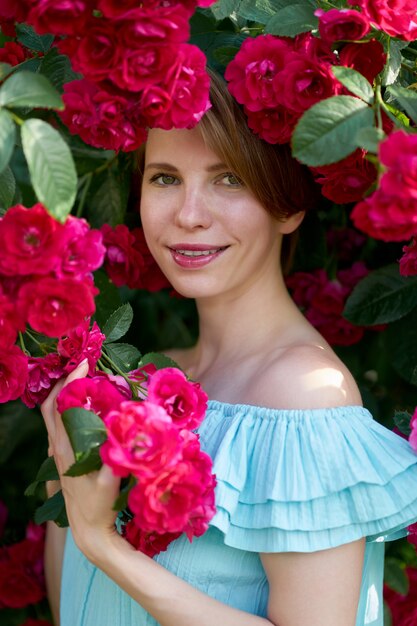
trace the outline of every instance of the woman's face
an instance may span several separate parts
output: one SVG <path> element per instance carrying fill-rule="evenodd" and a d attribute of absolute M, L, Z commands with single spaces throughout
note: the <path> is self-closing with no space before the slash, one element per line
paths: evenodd
<path fill-rule="evenodd" d="M 200 298 L 218 296 L 222 294 L 238 295 L 270 272 L 279 273 L 280 234 L 283 224 L 268 214 L 249 190 L 204 142 L 198 127 L 192 130 L 151 130 L 147 141 L 141 199 L 141 218 L 148 246 L 156 261 L 175 289 L 186 297 Z"/>

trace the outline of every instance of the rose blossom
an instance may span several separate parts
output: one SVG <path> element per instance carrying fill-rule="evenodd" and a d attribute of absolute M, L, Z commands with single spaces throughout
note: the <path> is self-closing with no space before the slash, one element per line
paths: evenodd
<path fill-rule="evenodd" d="M 64 225 L 66 241 L 65 247 L 61 252 L 61 262 L 57 272 L 59 277 L 67 275 L 76 278 L 81 278 L 86 274 L 90 273 L 98 269 L 102 264 L 104 260 L 105 248 L 102 242 L 102 234 L 99 230 L 91 229 L 87 221 L 73 216 L 69 216 Z"/>
<path fill-rule="evenodd" d="M 118 31 L 113 21 L 102 18 L 93 18 L 88 25 L 88 29 L 78 41 L 77 45 L 70 56 L 73 69 L 78 72 L 82 73 L 85 78 L 94 82 L 98 82 L 104 79 L 121 64 L 124 54 L 123 44 L 118 37 Z"/>
<path fill-rule="evenodd" d="M 380 181 L 380 188 L 387 194 L 394 196 L 400 196 L 410 197 L 417 200 L 417 135 L 407 133 L 401 130 L 392 133 L 383 141 L 379 145 L 379 158 L 381 162 L 387 169 Z"/>
<path fill-rule="evenodd" d="M 95 4 L 94 0 L 36 0 L 36 2 L 31 1 L 31 8 L 27 17 L 26 21 L 30 24 L 34 26 L 36 31 L 41 34 L 48 33 L 52 33 L 57 35 L 70 34 L 82 31 L 86 26 L 87 21 Z"/>
<path fill-rule="evenodd" d="M 56 381 L 64 375 L 64 370 L 62 361 L 58 354 L 54 353 L 50 353 L 43 357 L 29 357 L 28 364 L 28 377 L 26 382 L 26 386 L 21 398 L 25 405 L 32 408 L 41 403 L 45 400 Z"/>
<path fill-rule="evenodd" d="M 163 368 L 154 373 L 151 377 L 148 387 L 148 401 L 154 403 L 163 407 L 172 419 L 174 424 L 179 428 L 195 429 L 202 423 L 207 407 L 207 395 L 202 389 L 199 383 L 188 381 L 184 373 L 176 368 Z"/>
<path fill-rule="evenodd" d="M 110 412 L 118 408 L 122 402 L 126 400 L 125 396 L 108 379 L 101 377 L 95 377 L 91 378 L 83 378 L 74 380 L 64 386 L 57 398 L 57 407 L 59 412 L 62 413 L 68 409 L 80 407 L 93 412 L 97 415 L 103 418 Z"/>
<path fill-rule="evenodd" d="M 60 337 L 66 334 L 79 324 L 85 317 L 90 316 L 95 312 L 94 296 L 97 292 L 93 285 L 92 281 L 86 280 L 82 281 L 69 278 L 56 279 L 49 277 L 35 279 L 25 284 L 20 288 L 17 305 L 18 309 L 27 320 L 33 329 L 50 337 Z"/>
<path fill-rule="evenodd" d="M 411 242 L 409 246 L 404 246 L 402 250 L 404 254 L 403 255 L 399 262 L 400 272 L 401 276 L 408 276 L 417 275 L 417 239 L 415 236 Z"/>
<path fill-rule="evenodd" d="M 151 84 L 157 84 L 163 81 L 166 75 L 172 66 L 173 61 L 178 53 L 178 46 L 173 44 L 166 44 L 144 43 L 142 46 L 126 50 L 120 63 L 111 73 L 110 78 L 120 89 L 125 89 L 131 92 L 138 92 L 146 88 Z"/>
<path fill-rule="evenodd" d="M 384 598 L 390 610 L 393 619 L 392 623 L 396 626 L 414 626 L 417 621 L 417 569 L 408 565 L 405 570 L 409 583 L 409 589 L 407 594 L 401 594 L 391 589 L 388 585 L 384 585 Z"/>
<path fill-rule="evenodd" d="M 268 34 L 252 38 L 248 38 L 244 41 L 235 57 L 228 65 L 225 72 L 225 77 L 228 82 L 228 89 L 233 96 L 250 111 L 259 111 L 266 108 L 274 108 L 279 102 L 277 96 L 277 89 L 275 85 L 275 79 L 284 68 L 288 54 L 292 49 L 293 44 Z"/>
<path fill-rule="evenodd" d="M 9 346 L 6 350 L 0 349 L 0 403 L 4 403 L 19 398 L 24 391 L 28 373 L 28 357 L 16 346 Z"/>
<path fill-rule="evenodd" d="M 378 41 L 373 39 L 369 41 L 361 43 L 348 43 L 339 51 L 339 60 L 341 65 L 354 69 L 363 75 L 372 85 L 377 75 L 384 69 L 387 57 L 382 44 Z"/>
<path fill-rule="evenodd" d="M 417 36 L 417 30 L 416 7 L 415 0 L 376 0 L 348 0 L 348 4 L 359 6 L 362 10 L 363 14 L 374 24 L 392 37 L 399 37 L 409 41 L 414 40 Z"/>
<path fill-rule="evenodd" d="M 43 567 L 44 533 L 39 537 L 32 539 L 26 538 L 19 542 L 6 547 L 0 548 L 0 607 L 19 609 L 41 601 L 46 595 Z"/>
<path fill-rule="evenodd" d="M 89 368 L 89 375 L 93 377 L 97 362 L 101 356 L 102 346 L 105 339 L 105 335 L 101 331 L 97 323 L 95 321 L 90 329 L 90 320 L 88 319 L 83 321 L 69 332 L 67 336 L 60 338 L 57 347 L 57 351 L 62 359 L 64 366 L 64 372 L 69 373 L 72 371 L 87 357 Z"/>
<path fill-rule="evenodd" d="M 63 98 L 66 109 L 59 114 L 62 120 L 72 134 L 77 134 L 88 144 L 98 148 L 128 151 L 136 150 L 146 139 L 146 131 L 140 120 L 136 106 L 123 97 L 111 94 L 87 80 L 83 79 L 69 82 L 65 84 Z"/>
<path fill-rule="evenodd" d="M 377 172 L 376 168 L 370 161 L 366 159 L 366 151 L 359 149 L 344 159 L 334 164 L 311 168 L 314 174 L 317 175 L 316 181 L 322 185 L 322 194 L 333 202 L 341 204 L 353 202 L 361 200 L 364 194 L 375 181 L 377 177 Z"/>
<path fill-rule="evenodd" d="M 181 458 L 183 441 L 177 429 L 173 424 L 171 419 L 163 408 L 149 402 L 126 401 L 122 403 L 118 409 L 110 412 L 104 419 L 107 430 L 107 439 L 99 450 L 103 462 L 111 467 L 115 475 L 125 477 L 132 473 L 142 481 L 145 478 L 154 478 L 175 465 Z"/>
<path fill-rule="evenodd" d="M 126 225 L 121 224 L 113 228 L 109 224 L 104 224 L 101 229 L 103 236 L 103 242 L 106 249 L 106 254 L 104 264 L 104 268 L 112 282 L 118 287 L 126 285 L 134 289 L 140 280 L 140 274 L 144 267 L 144 260 L 140 252 L 134 247 L 135 239 L 134 235 L 130 232 Z"/>
<path fill-rule="evenodd" d="M 358 252 L 362 249 L 366 241 L 366 237 L 354 229 L 349 227 L 330 229 L 326 234 L 327 245 L 332 255 L 336 256 L 341 262 L 350 262 L 356 257 Z"/>
<path fill-rule="evenodd" d="M 27 50 L 17 43 L 12 41 L 6 41 L 0 51 L 0 62 L 9 64 L 15 66 L 23 62 L 27 58 L 28 54 Z"/>
<path fill-rule="evenodd" d="M 141 46 L 145 43 L 149 44 L 153 42 L 157 44 L 172 42 L 173 43 L 181 43 L 186 42 L 189 38 L 190 33 L 189 18 L 189 12 L 182 6 L 177 3 L 172 6 L 161 6 L 154 8 L 145 6 L 136 8 L 128 13 L 125 18 L 118 19 L 118 27 L 120 39 L 124 43 L 124 47 L 128 49 L 133 49 Z"/>
<path fill-rule="evenodd" d="M 300 115 L 292 113 L 284 107 L 278 105 L 272 109 L 264 109 L 255 112 L 251 111 L 245 107 L 245 112 L 247 116 L 247 122 L 250 129 L 262 139 L 267 142 L 273 144 L 283 144 L 289 142 L 295 126 Z"/>
<path fill-rule="evenodd" d="M 0 286 L 0 349 L 4 349 L 14 344 L 16 340 L 19 331 L 22 332 L 25 330 L 25 322 L 21 315 L 16 310 L 16 308 L 12 300 L 4 294 L 1 293 L 1 284 Z"/>
<path fill-rule="evenodd" d="M 168 280 L 162 272 L 151 253 L 148 247 L 145 238 L 143 228 L 136 228 L 131 231 L 133 238 L 132 244 L 133 248 L 139 252 L 143 259 L 144 264 L 135 288 L 149 290 L 151 293 L 171 286 Z"/>
<path fill-rule="evenodd" d="M 134 520 L 130 520 L 123 529 L 123 534 L 127 541 L 138 550 L 152 558 L 155 555 L 166 550 L 169 544 L 176 539 L 182 534 L 181 532 L 160 534 L 152 532 L 145 532 L 138 528 L 134 522 Z"/>
<path fill-rule="evenodd" d="M 206 70 L 206 58 L 204 53 L 196 46 L 189 44 L 180 44 L 177 48 L 175 62 L 159 86 L 148 86 L 143 90 L 140 102 L 140 106 L 143 117 L 149 126 L 169 130 L 173 128 L 191 128 L 197 124 L 210 106 L 209 99 L 209 88 L 210 80 Z M 155 107 L 155 94 L 158 102 Z"/>
<path fill-rule="evenodd" d="M 0 220 L 0 239 L 2 243 L 2 252 L 0 256 L 0 273 L 10 276 L 15 274 L 26 275 L 38 273 L 47 274 L 57 266 L 59 262 L 64 242 L 64 226 L 49 215 L 44 206 L 38 203 L 31 208 L 26 208 L 21 205 L 12 206 Z"/>
<path fill-rule="evenodd" d="M 354 10 L 342 9 L 331 9 L 327 12 L 322 9 L 316 9 L 315 14 L 319 19 L 319 29 L 320 37 L 325 41 L 331 43 L 343 40 L 360 40 L 369 32 L 370 28 L 369 21 L 366 16 Z"/>
<path fill-rule="evenodd" d="M 43 620 L 44 619 L 39 620 L 37 619 L 29 618 L 21 625 L 24 626 L 52 626 L 51 622 Z"/>
<path fill-rule="evenodd" d="M 411 238 L 417 231 L 416 200 L 411 198 L 389 197 L 379 189 L 378 190 L 355 206 L 351 214 L 351 218 L 356 228 L 366 233 L 371 237 L 386 241 L 401 241 Z"/>

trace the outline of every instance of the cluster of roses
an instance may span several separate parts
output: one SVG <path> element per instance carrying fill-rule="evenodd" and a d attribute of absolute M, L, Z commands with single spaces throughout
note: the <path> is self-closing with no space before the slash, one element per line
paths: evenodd
<path fill-rule="evenodd" d="M 66 84 L 64 96 L 65 110 L 60 116 L 72 133 L 77 134 L 87 143 L 99 148 L 128 151 L 134 150 L 146 140 L 146 127 L 157 127 L 165 129 L 191 127 L 197 123 L 209 106 L 208 93 L 209 79 L 205 70 L 206 58 L 199 48 L 185 42 L 189 39 L 189 19 L 198 5 L 208 7 L 215 0 L 146 0 L 140 3 L 135 0 L 128 0 L 121 3 L 117 0 L 22 0 L 13 12 L 11 7 L 8 16 L 0 11 L 0 18 L 13 17 L 32 25 L 38 33 L 50 33 L 57 36 L 56 46 L 70 58 L 73 69 L 84 77 Z"/>
<path fill-rule="evenodd" d="M 5 402 L 18 398 L 24 391 L 28 376 L 29 357 L 15 343 L 18 333 L 25 331 L 27 323 L 35 331 L 49 337 L 61 337 L 69 332 L 95 311 L 94 297 L 97 292 L 90 274 L 102 264 L 105 250 L 100 232 L 91 229 L 86 221 L 72 216 L 63 224 L 52 218 L 41 204 L 37 204 L 30 209 L 17 205 L 9 209 L 0 220 L 0 238 L 2 242 L 2 252 L 0 260 L 0 364 L 1 373 L 0 384 L 0 401 Z"/>
<path fill-rule="evenodd" d="M 359 342 L 364 333 L 364 327 L 353 325 L 342 316 L 347 298 L 356 284 L 369 273 L 363 262 L 356 262 L 350 268 L 337 271 L 336 278 L 330 279 L 325 269 L 319 269 L 309 273 L 305 272 L 297 272 L 286 279 L 287 285 L 291 290 L 293 299 L 303 311 L 305 316 L 318 330 L 330 344 L 347 346 Z"/>
<path fill-rule="evenodd" d="M 392 624 L 396 626 L 413 626 L 417 621 L 417 568 L 408 565 L 405 571 L 409 584 L 409 590 L 407 594 L 403 594 L 393 590 L 386 584 L 384 587 L 384 599 L 388 605 L 392 620 Z"/>
<path fill-rule="evenodd" d="M 82 407 L 93 411 L 103 419 L 107 430 L 107 438 L 100 450 L 102 461 L 111 467 L 115 475 L 129 479 L 128 509 L 129 517 L 122 530 L 130 543 L 151 557 L 164 549 L 184 532 L 191 542 L 192 537 L 202 535 L 207 529 L 209 521 L 215 513 L 214 500 L 215 478 L 210 457 L 200 449 L 198 434 L 191 432 L 198 427 L 204 417 L 207 405 L 207 396 L 198 383 L 189 382 L 182 372 L 175 368 L 156 369 L 152 364 L 128 374 L 131 386 L 125 380 L 103 374 L 70 382 L 59 394 L 57 404 L 60 412 L 77 407 Z M 132 384 L 142 400 L 132 400 Z"/>
<path fill-rule="evenodd" d="M 44 541 L 44 528 L 29 522 L 24 539 L 16 543 L 0 547 L 0 609 L 9 608 L 19 609 L 40 602 L 46 595 L 43 563 Z M 6 524 L 8 511 L 4 503 L 0 501 L 0 537 L 2 539 Z M 40 621 L 38 626 L 51 625 L 47 622 Z M 32 622 L 25 622 L 26 626 Z M 39 622 L 33 620 L 34 624 Z"/>

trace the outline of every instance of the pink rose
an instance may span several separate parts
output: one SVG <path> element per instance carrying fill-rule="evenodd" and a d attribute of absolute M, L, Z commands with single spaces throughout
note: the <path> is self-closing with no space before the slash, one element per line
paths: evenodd
<path fill-rule="evenodd" d="M 152 558 L 155 555 L 166 550 L 171 542 L 178 538 L 182 534 L 181 532 L 160 534 L 152 532 L 145 532 L 138 528 L 134 522 L 134 520 L 130 520 L 123 529 L 123 534 L 128 542 L 138 550 Z"/>
<path fill-rule="evenodd" d="M 163 368 L 154 373 L 151 377 L 148 387 L 148 401 L 163 407 L 172 419 L 174 424 L 179 428 L 195 429 L 200 425 L 205 415 L 207 407 L 207 395 L 202 389 L 199 383 L 188 381 L 184 373 L 176 368 Z"/>
<path fill-rule="evenodd" d="M 369 41 L 361 43 L 348 43 L 340 50 L 339 55 L 340 65 L 354 69 L 363 75 L 372 84 L 379 73 L 383 70 L 387 58 L 383 46 L 379 41 L 373 39 Z"/>
<path fill-rule="evenodd" d="M 69 373 L 72 371 L 86 358 L 88 359 L 89 371 L 89 375 L 93 376 L 95 371 L 96 365 L 101 356 L 102 350 L 102 345 L 105 339 L 105 335 L 101 331 L 96 322 L 94 322 L 90 331 L 90 320 L 88 319 L 83 321 L 69 332 L 67 336 L 60 338 L 57 347 L 57 351 L 61 358 L 64 366 L 64 372 Z"/>
<path fill-rule="evenodd" d="M 359 201 L 372 184 L 376 181 L 377 175 L 376 167 L 366 158 L 366 154 L 364 150 L 358 149 L 356 151 L 344 159 L 334 164 L 313 168 L 311 168 L 313 172 L 317 176 L 316 181 L 322 185 L 322 194 L 327 198 L 337 203 L 341 204 Z"/>
<path fill-rule="evenodd" d="M 104 224 L 101 229 L 103 236 L 103 243 L 106 249 L 106 253 L 104 267 L 109 277 L 116 286 L 126 285 L 131 288 L 135 288 L 140 282 L 141 273 L 144 269 L 144 260 L 142 255 L 135 246 L 136 241 L 134 236 L 125 225 L 118 225 L 113 228 L 109 224 Z"/>
<path fill-rule="evenodd" d="M 97 415 L 103 418 L 110 412 L 118 408 L 126 399 L 115 386 L 108 380 L 102 377 L 95 377 L 93 378 L 85 378 L 73 380 L 62 389 L 57 398 L 57 407 L 59 412 L 62 413 L 68 409 L 80 407 L 93 412 Z"/>
<path fill-rule="evenodd" d="M 173 44 L 166 44 L 144 43 L 142 46 L 126 50 L 120 63 L 110 74 L 111 79 L 119 88 L 134 92 L 138 92 L 144 89 L 150 85 L 154 85 L 162 82 L 172 66 L 173 61 L 176 57 L 178 53 L 178 46 Z"/>
<path fill-rule="evenodd" d="M 98 379 L 105 379 L 112 384 L 123 397 L 128 400 L 132 399 L 132 391 L 130 386 L 126 379 L 123 376 L 119 375 L 110 374 L 101 370 L 96 370 L 94 373 L 94 380 L 98 382 Z"/>
<path fill-rule="evenodd" d="M 122 61 L 124 55 L 123 42 L 119 41 L 117 28 L 114 21 L 103 18 L 95 18 L 91 19 L 87 30 L 78 41 L 77 45 L 70 56 L 72 65 L 74 70 L 83 74 L 84 78 L 88 79 L 94 82 L 98 82 L 107 78 L 112 72 L 118 68 Z"/>
<path fill-rule="evenodd" d="M 409 583 L 409 590 L 407 594 L 401 594 L 391 589 L 388 585 L 384 585 L 384 599 L 388 606 L 393 619 L 392 622 L 395 626 L 413 626 L 417 621 L 417 569 L 408 565 L 405 570 Z"/>
<path fill-rule="evenodd" d="M 286 278 L 286 284 L 291 289 L 294 302 L 300 307 L 304 309 L 309 306 L 312 300 L 319 291 L 321 289 L 327 284 L 328 278 L 325 270 L 320 269 L 312 272 L 297 272 Z"/>
<path fill-rule="evenodd" d="M 104 419 L 107 430 L 107 440 L 102 446 L 100 452 L 103 462 L 111 467 L 115 475 L 126 477 L 132 472 L 141 481 L 145 478 L 153 478 L 172 468 L 181 458 L 183 444 L 183 440 L 165 410 L 160 407 L 149 402 L 126 401 L 122 403 L 118 409 L 110 412 Z"/>
<path fill-rule="evenodd" d="M 87 21 L 90 16 L 95 4 L 94 0 L 36 0 L 36 2 L 31 1 L 31 8 L 26 21 L 35 27 L 36 31 L 41 34 L 46 33 L 52 33 L 58 35 L 66 34 L 70 35 L 75 32 L 79 32 L 85 29 Z"/>
<path fill-rule="evenodd" d="M 295 54 L 287 64 L 285 68 L 280 74 L 276 85 L 277 89 L 277 96 L 279 101 L 284 107 L 288 107 L 292 113 L 302 113 L 316 103 L 326 98 L 340 93 L 342 87 L 333 74 L 330 65 L 301 57 L 300 55 Z"/>
<path fill-rule="evenodd" d="M 50 337 L 60 337 L 67 334 L 87 317 L 92 315 L 95 311 L 94 296 L 97 292 L 90 280 L 81 281 L 70 278 L 55 279 L 51 277 L 46 277 L 32 280 L 21 287 L 18 296 L 18 309 L 27 320 L 33 329 Z"/>
<path fill-rule="evenodd" d="M 29 209 L 19 205 L 10 208 L 0 220 L 0 239 L 2 243 L 2 253 L 0 257 L 0 273 L 10 276 L 17 274 L 23 275 L 38 274 L 47 274 L 59 264 L 64 242 L 64 226 L 50 216 L 44 207 L 38 203 Z"/>
<path fill-rule="evenodd" d="M 331 9 L 327 12 L 322 9 L 316 9 L 315 14 L 319 19 L 319 29 L 320 37 L 326 42 L 331 43 L 343 40 L 360 40 L 369 32 L 370 28 L 369 21 L 366 16 L 354 10 L 342 9 Z"/>
<path fill-rule="evenodd" d="M 25 321 L 16 309 L 15 305 L 11 299 L 1 293 L 1 284 L 0 286 L 0 349 L 4 349 L 14 344 L 16 340 L 19 331 L 22 332 L 25 330 Z"/>
<path fill-rule="evenodd" d="M 417 135 L 416 135 L 399 130 L 392 133 L 383 141 L 379 145 L 379 158 L 382 164 L 386 166 L 387 170 L 382 177 L 380 183 L 380 188 L 388 195 L 403 197 L 410 197 L 417 200 Z"/>
<path fill-rule="evenodd" d="M 197 124 L 210 106 L 209 99 L 209 77 L 206 71 L 206 58 L 203 52 L 195 46 L 190 44 L 181 44 L 177 46 L 175 63 L 167 73 L 163 82 L 158 86 L 148 86 L 143 90 L 140 102 L 141 113 L 149 126 L 169 130 L 173 128 L 191 128 Z"/>
<path fill-rule="evenodd" d="M 248 111 L 260 111 L 266 108 L 274 108 L 279 102 L 277 95 L 281 79 L 277 77 L 285 67 L 288 55 L 292 49 L 293 44 L 268 34 L 252 38 L 248 38 L 244 41 L 235 57 L 228 65 L 225 72 L 225 77 L 229 84 L 229 90 L 239 103 L 244 105 Z"/>
<path fill-rule="evenodd" d="M 404 246 L 402 250 L 404 254 L 403 255 L 399 262 L 400 274 L 404 276 L 408 276 L 417 275 L 417 239 L 415 236 L 411 242 L 409 246 Z"/>
<path fill-rule="evenodd" d="M 363 14 L 374 24 L 392 37 L 398 37 L 410 41 L 417 37 L 417 31 L 416 8 L 415 0 L 375 0 L 348 0 L 348 4 L 359 6 L 362 10 Z"/>
<path fill-rule="evenodd" d="M 18 43 L 11 41 L 6 41 L 0 51 L 0 62 L 9 64 L 15 66 L 23 62 L 29 56 L 28 51 L 24 48 Z"/>
<path fill-rule="evenodd" d="M 182 6 L 176 3 L 171 6 L 161 6 L 158 2 L 159 6 L 154 8 L 145 5 L 131 11 L 123 18 L 118 21 L 118 26 L 120 38 L 123 43 L 125 48 L 132 49 L 153 42 L 157 44 L 165 43 L 181 43 L 186 42 L 189 38 L 190 32 L 189 21 L 189 12 Z"/>
<path fill-rule="evenodd" d="M 354 229 L 349 227 L 343 227 L 334 229 L 328 231 L 326 237 L 327 241 L 327 245 L 332 254 L 343 262 L 350 262 L 356 257 L 358 252 L 362 248 L 366 241 L 366 237 Z"/>
<path fill-rule="evenodd" d="M 98 9 L 102 12 L 104 16 L 111 19 L 116 18 L 123 16 L 130 11 L 137 8 L 138 4 L 137 0 L 99 0 L 98 5 Z"/>
<path fill-rule="evenodd" d="M 59 114 L 71 133 L 79 135 L 87 144 L 106 149 L 129 151 L 136 150 L 146 139 L 146 131 L 141 122 L 136 104 L 128 101 L 124 97 L 110 94 L 87 80 L 83 79 L 70 82 L 65 84 L 63 98 L 65 105 L 65 110 Z"/>
<path fill-rule="evenodd" d="M 5 351 L 3 348 L 0 352 L 0 403 L 4 403 L 11 400 L 15 400 L 21 396 L 24 391 L 28 373 L 28 357 L 16 346 L 9 346 Z"/>
<path fill-rule="evenodd" d="M 70 276 L 76 278 L 83 278 L 85 274 L 88 274 L 98 269 L 102 264 L 104 260 L 105 250 L 102 240 L 102 234 L 99 230 L 91 229 L 87 221 L 73 216 L 69 216 L 64 225 L 66 241 L 64 249 L 61 252 L 61 262 L 57 272 L 58 276 Z"/>
<path fill-rule="evenodd" d="M 305 312 L 306 317 L 310 322 L 320 333 L 330 345 L 349 346 L 359 342 L 362 338 L 364 334 L 364 328 L 359 326 L 354 325 L 342 317 L 338 314 L 328 313 L 324 313 L 318 309 L 312 308 Z"/>
<path fill-rule="evenodd" d="M 290 141 L 294 128 L 300 116 L 291 112 L 283 106 L 278 105 L 272 109 L 264 109 L 255 112 L 250 110 L 245 107 L 245 111 L 249 128 L 262 139 L 267 142 L 273 144 L 284 144 Z"/>
<path fill-rule="evenodd" d="M 29 618 L 21 625 L 24 626 L 52 626 L 51 622 L 42 619 L 38 620 L 38 619 Z"/>
<path fill-rule="evenodd" d="M 41 404 L 45 400 L 56 381 L 64 375 L 63 363 L 58 354 L 54 353 L 50 353 L 43 357 L 29 357 L 28 364 L 28 377 L 26 382 L 26 386 L 21 398 L 25 405 L 31 408 Z"/>
<path fill-rule="evenodd" d="M 133 248 L 139 252 L 143 259 L 144 264 L 135 288 L 147 290 L 153 292 L 172 286 L 162 272 L 151 254 L 146 242 L 143 230 L 142 228 L 136 228 L 131 231 L 131 233 L 134 239 L 132 243 Z"/>
<path fill-rule="evenodd" d="M 44 543 L 43 535 L 41 540 L 26 539 L 1 549 L 0 556 L 0 607 L 17 609 L 40 602 L 46 595 L 43 567 L 43 559 Z"/>

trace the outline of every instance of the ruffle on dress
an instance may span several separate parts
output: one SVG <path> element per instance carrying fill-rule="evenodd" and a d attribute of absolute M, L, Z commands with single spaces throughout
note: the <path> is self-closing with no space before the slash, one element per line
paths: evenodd
<path fill-rule="evenodd" d="M 212 458 L 217 481 L 216 494 L 217 511 L 210 524 L 223 532 L 225 544 L 240 549 L 259 552 L 309 552 L 330 548 L 365 537 L 370 541 L 384 541 L 407 535 L 406 527 L 417 520 L 417 454 L 406 440 L 375 421 L 365 408 L 358 406 L 305 410 L 272 409 L 247 405 L 234 405 L 211 400 L 206 418 L 198 430 L 202 447 Z"/>

